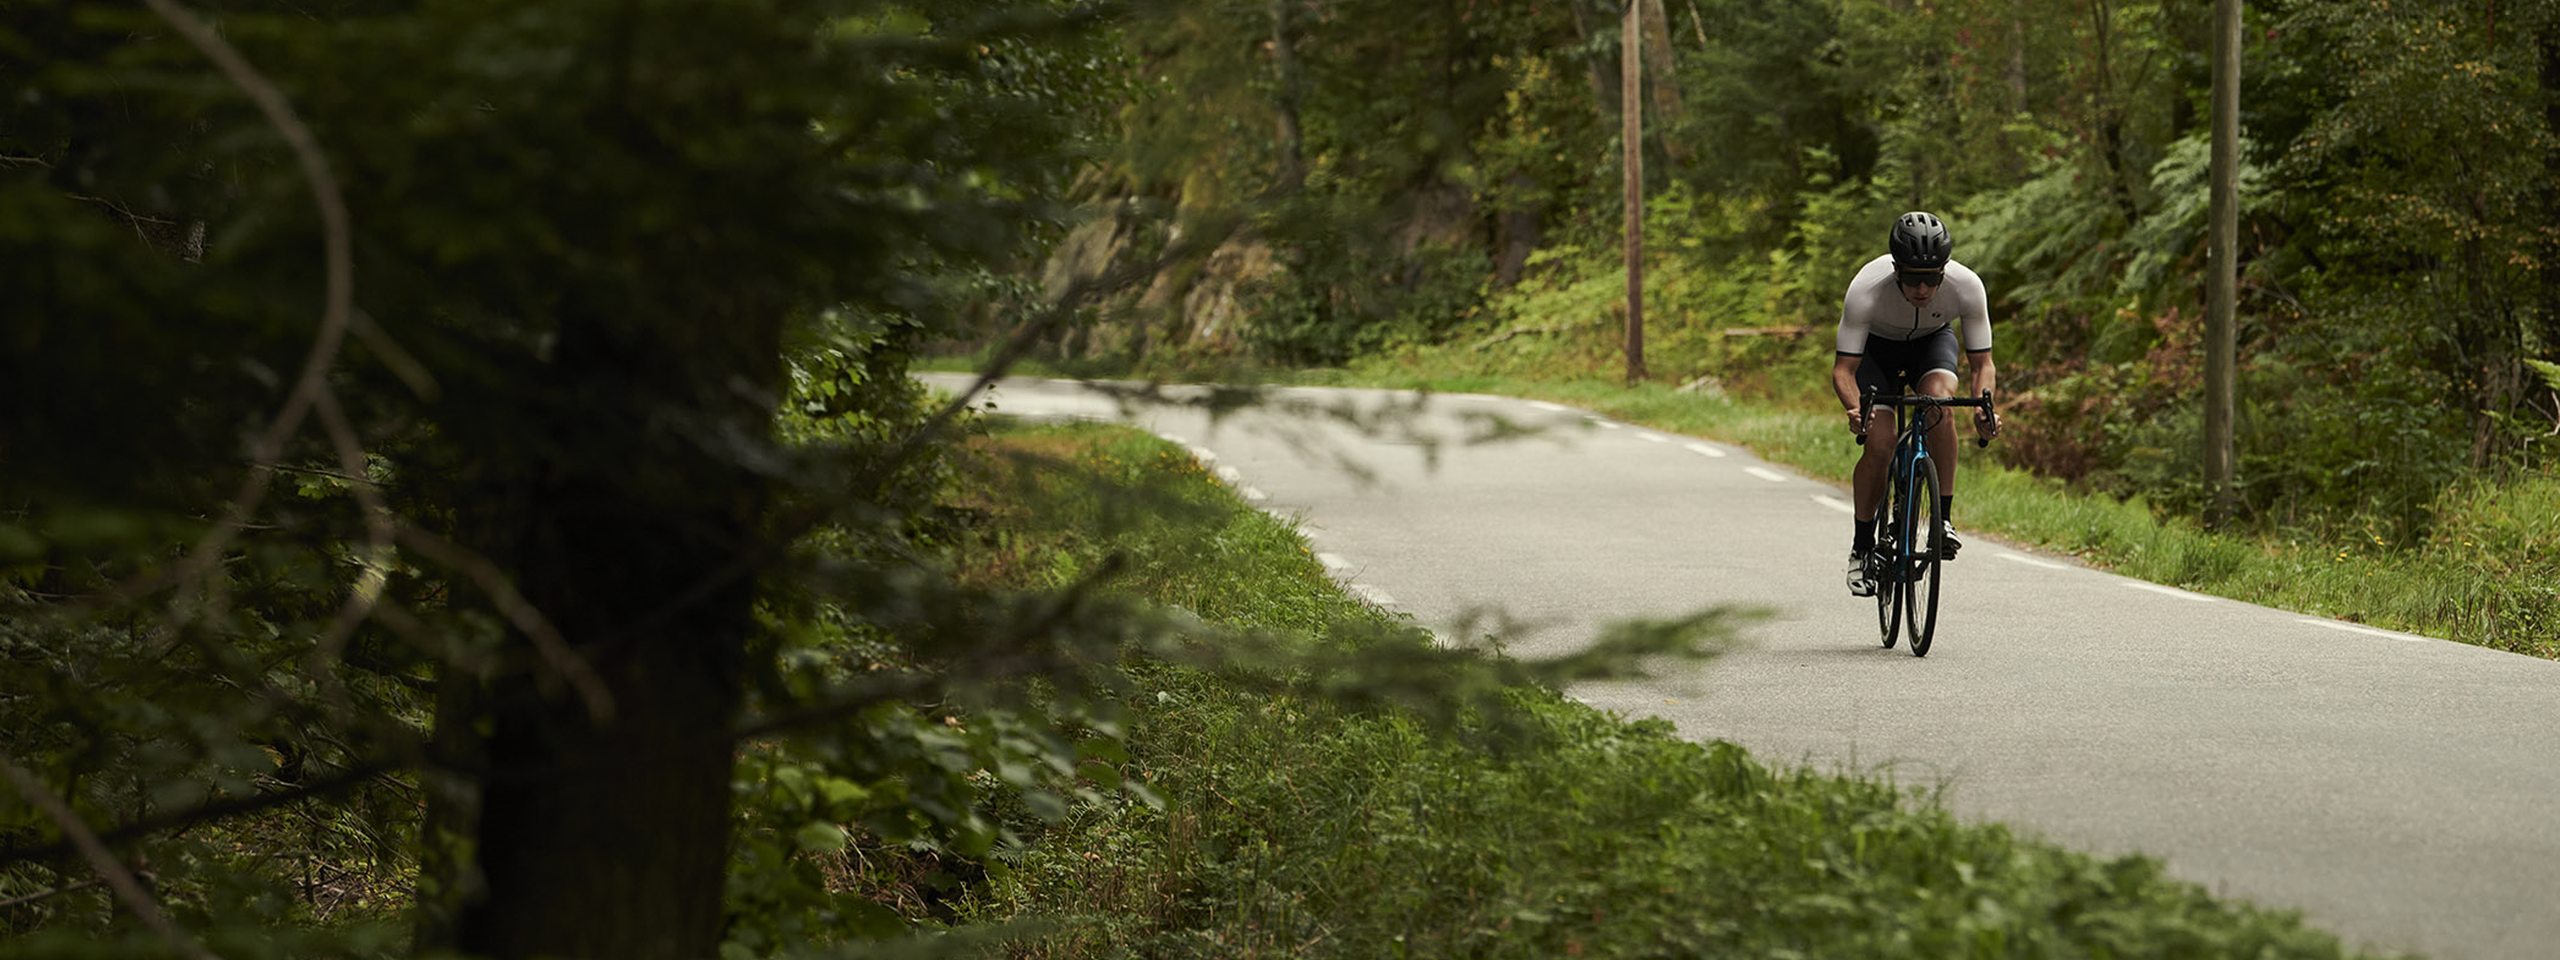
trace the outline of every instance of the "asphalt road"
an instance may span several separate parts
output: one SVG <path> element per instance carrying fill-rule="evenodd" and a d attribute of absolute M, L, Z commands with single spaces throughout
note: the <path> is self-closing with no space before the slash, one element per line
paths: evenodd
<path fill-rule="evenodd" d="M 1298 522 L 1320 556 L 1354 591 L 1436 629 L 1471 611 L 1501 610 L 1535 625 L 1510 645 L 1526 656 L 1572 648 L 1609 621 L 1739 603 L 1771 613 L 1745 630 L 1746 648 L 1657 681 L 1578 687 L 1575 697 L 1625 715 L 1666 717 L 1690 738 L 1733 740 L 1767 761 L 1886 776 L 1908 786 L 1941 787 L 1951 809 L 2096 854 L 2145 853 L 2219 895 L 2296 911 L 2356 946 L 2472 960 L 2560 956 L 2560 664 L 2142 584 L 1969 531 L 1964 556 L 1946 568 L 1939 637 L 1926 659 L 1877 646 L 1873 601 L 1849 598 L 1840 581 L 1849 532 L 1845 491 L 1758 460 L 1741 449 L 1617 423 L 1554 405 L 1497 397 L 1387 392 L 1297 389 L 1276 392 L 1279 404 L 1214 420 L 1197 407 L 1121 403 L 1073 382 L 1008 380 L 991 397 L 1003 413 L 1130 420 L 1189 446 L 1253 503 Z M 1469 445 L 1493 417 L 1545 428 L 1532 437 Z M 1320 408 L 1411 413 L 1360 429 Z"/>

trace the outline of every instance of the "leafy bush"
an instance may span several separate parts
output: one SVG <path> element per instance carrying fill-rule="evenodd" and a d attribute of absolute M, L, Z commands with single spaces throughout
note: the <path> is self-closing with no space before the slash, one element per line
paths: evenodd
<path fill-rule="evenodd" d="M 1365 238 L 1349 216 L 1303 205 L 1298 215 L 1275 222 L 1271 235 L 1292 251 L 1293 260 L 1286 271 L 1253 284 L 1246 294 L 1251 321 L 1245 328 L 1245 346 L 1257 355 L 1285 365 L 1328 366 L 1401 342 L 1433 342 L 1464 323 L 1482 304 L 1491 272 L 1490 256 L 1475 247 L 1424 243 L 1400 255 L 1382 241 Z"/>

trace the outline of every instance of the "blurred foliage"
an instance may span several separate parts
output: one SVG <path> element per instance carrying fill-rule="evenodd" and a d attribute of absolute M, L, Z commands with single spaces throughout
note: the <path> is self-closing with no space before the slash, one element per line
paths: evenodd
<path fill-rule="evenodd" d="M 1118 776 L 1125 658 L 1169 659 L 1363 707 L 1440 709 L 1511 686 L 1677 652 L 1688 636 L 1664 630 L 1554 665 L 1520 665 L 1397 635 L 1375 646 L 1236 636 L 1108 587 L 1132 543 L 1026 581 L 966 567 L 1002 483 L 1093 463 L 968 472 L 953 445 L 974 423 L 904 375 L 921 342 L 998 323 L 1039 334 L 1074 311 L 1023 280 L 1144 100 L 1124 41 L 1189 22 L 1142 5 L 654 0 L 231 2 L 198 19 L 176 6 L 29 0 L 0 30 L 0 430 L 0 929 L 0 956 L 673 956 L 774 957 L 863 942 L 944 951 L 988 938 L 917 939 L 958 919 L 950 904 L 1071 805 L 1155 799 Z M 1451 174 L 1457 136 L 1373 85 L 1374 115 L 1311 126 L 1313 141 L 1391 140 L 1401 153 L 1320 176 L 1367 186 Z M 1347 308 L 1433 331 L 1444 306 L 1473 297 L 1482 256 L 1446 237 L 1417 235 L 1393 249 L 1448 251 L 1406 294 Z M 1094 517 L 1096 538 L 1205 509 L 1151 490 Z M 1446 97 L 1500 102 L 1500 86 L 1444 77 L 1433 57 L 1377 82 L 1443 77 Z M 1429 35 L 1451 56 L 1505 23 L 1442 16 Z M 1366 241 L 1338 248 L 1343 275 L 1373 269 Z M 353 266 L 351 292 L 329 283 L 338 254 Z M 1343 45 L 1386 42 L 1322 22 Z M 1318 199 L 1316 223 L 1359 205 Z"/>
<path fill-rule="evenodd" d="M 953 482 L 923 389 L 903 375 L 914 343 L 1014 287 L 1007 275 L 1052 233 L 1087 134 L 1114 103 L 1095 10 L 1040 0 L 951 8 L 879 2 L 226 3 L 205 16 L 252 73 L 216 68 L 183 28 L 193 14 L 71 0 L 30 0 L 0 22 L 0 337 L 0 648 L 0 766 L 0 927 L 6 956 L 376 956 L 455 945 L 514 955 L 540 939 L 588 954 L 615 937 L 765 956 L 846 934 L 810 916 L 860 911 L 805 874 L 808 859 L 848 850 L 847 823 L 926 855 L 983 856 L 989 797 L 1054 790 L 1092 735 L 1072 701 L 1002 719 L 1003 685 L 1115 653 L 1126 635 L 1107 609 L 1063 617 L 1037 599 L 952 586 L 926 558 L 968 520 L 943 504 Z M 643 759 L 627 780 L 730 801 L 669 806 L 617 798 L 475 858 L 469 816 L 435 825 L 493 785 L 565 783 L 620 760 L 543 747 L 682 717 L 666 763 Z M 561 878 L 591 866 L 710 896 L 610 903 L 520 924 L 469 916 L 528 861 Z M 323 325 L 323 249 L 343 241 L 357 278 L 346 328 Z M 342 239 L 313 211 L 321 183 L 290 147 L 307 128 L 352 218 Z M 665 828 L 608 845 L 579 841 L 582 824 L 662 817 Z M 622 671 L 635 651 L 702 666 L 653 687 Z M 505 773 L 444 748 L 477 738 L 528 760 Z M 963 708 L 993 717 L 966 732 L 943 721 Z M 271 91 L 290 122 L 252 107 Z"/>

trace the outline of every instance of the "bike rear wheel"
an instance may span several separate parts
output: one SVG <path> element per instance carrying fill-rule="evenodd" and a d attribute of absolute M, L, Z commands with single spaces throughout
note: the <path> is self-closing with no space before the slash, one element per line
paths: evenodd
<path fill-rule="evenodd" d="M 1864 560 L 1873 584 L 1882 648 L 1891 649 L 1896 645 L 1902 623 L 1901 590 L 1894 558 L 1899 557 L 1898 538 L 1893 519 L 1899 512 L 1894 493 L 1895 483 L 1887 482 L 1885 494 L 1877 506 L 1878 531 L 1875 546 Z"/>
<path fill-rule="evenodd" d="M 1872 557 L 1893 557 L 1896 550 L 1889 535 L 1880 531 L 1878 546 L 1868 559 L 1874 584 L 1882 647 L 1889 649 L 1895 646 L 1901 625 L 1902 613 L 1900 601 L 1902 585 L 1894 575 L 1895 571 L 1891 563 L 1876 563 Z"/>
<path fill-rule="evenodd" d="M 1924 462 L 1907 484 L 1902 513 L 1905 536 L 1902 554 L 1908 558 L 1898 573 L 1902 574 L 1901 604 L 1910 634 L 1910 651 L 1915 657 L 1926 656 L 1932 643 L 1937 616 L 1942 557 L 1937 535 L 1947 520 L 1940 500 L 1934 466 Z"/>

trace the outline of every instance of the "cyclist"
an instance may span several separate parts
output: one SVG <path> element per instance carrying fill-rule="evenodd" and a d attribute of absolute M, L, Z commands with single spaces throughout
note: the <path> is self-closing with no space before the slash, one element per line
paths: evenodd
<path fill-rule="evenodd" d="M 1972 396 L 1996 387 L 1987 294 L 1977 273 L 1952 259 L 1952 238 L 1943 222 L 1931 213 L 1914 211 L 1897 218 L 1889 235 L 1888 252 L 1863 265 L 1848 287 L 1837 332 L 1832 387 L 1845 408 L 1851 432 L 1868 439 L 1853 473 L 1854 535 L 1846 579 L 1853 596 L 1873 596 L 1876 587 L 1864 561 L 1874 547 L 1877 512 L 1893 446 L 1892 437 L 1867 434 L 1871 422 L 1893 423 L 1890 408 L 1858 409 L 1863 386 L 1882 396 L 1910 392 L 1950 398 L 1957 388 L 1958 331 L 1970 367 Z M 1942 503 L 1951 511 L 1957 444 L 1953 421 L 1941 416 L 1929 431 L 1929 450 L 1938 475 Z M 1975 416 L 1975 432 L 1985 439 L 1998 434 L 1998 415 L 1986 407 Z M 1953 560 L 1962 545 L 1951 530 L 1940 529 L 1936 541 L 1941 560 Z"/>

